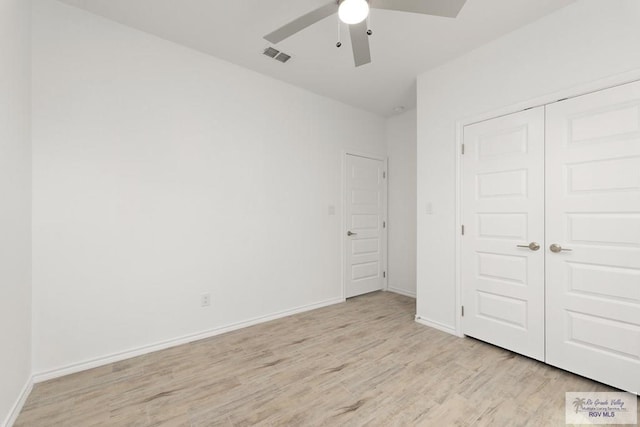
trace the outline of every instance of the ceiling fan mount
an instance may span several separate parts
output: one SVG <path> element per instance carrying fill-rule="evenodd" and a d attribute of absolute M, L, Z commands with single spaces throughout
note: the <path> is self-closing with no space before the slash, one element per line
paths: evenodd
<path fill-rule="evenodd" d="M 371 59 L 368 37 L 372 32 L 367 26 L 366 20 L 370 8 L 382 9 L 452 18 L 456 17 L 466 2 L 466 0 L 334 0 L 329 3 L 303 15 L 263 37 L 268 41 L 275 44 L 318 22 L 327 17 L 337 13 L 341 21 L 349 25 L 349 29 L 355 64 L 356 67 L 370 63 Z M 340 47 L 342 43 L 338 42 L 335 46 Z"/>

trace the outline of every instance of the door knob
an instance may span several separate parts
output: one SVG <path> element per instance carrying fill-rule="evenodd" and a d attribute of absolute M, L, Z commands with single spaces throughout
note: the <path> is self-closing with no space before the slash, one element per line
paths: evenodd
<path fill-rule="evenodd" d="M 517 245 L 517 247 L 522 248 L 527 248 L 531 250 L 532 251 L 536 251 L 540 249 L 540 245 L 536 242 L 532 242 L 527 245 Z"/>
<path fill-rule="evenodd" d="M 349 236 L 357 235 L 357 233 L 354 233 L 350 231 L 348 231 L 347 234 Z"/>
<path fill-rule="evenodd" d="M 566 248 L 562 248 L 562 246 L 554 243 L 555 244 L 551 244 L 549 248 L 551 252 L 556 253 L 558 253 L 562 251 L 572 251 L 572 249 Z"/>

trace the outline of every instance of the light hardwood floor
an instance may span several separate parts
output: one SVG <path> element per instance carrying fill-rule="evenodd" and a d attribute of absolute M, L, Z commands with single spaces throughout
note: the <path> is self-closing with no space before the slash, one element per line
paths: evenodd
<path fill-rule="evenodd" d="M 240 426 L 259 425 L 316 426 L 419 426 L 564 426 L 565 391 L 612 391 L 608 387 L 470 338 L 461 339 L 415 323 L 413 319 L 415 300 L 395 294 L 379 292 L 348 300 L 344 303 L 304 313 L 42 383 L 36 385 L 15 426 Z"/>

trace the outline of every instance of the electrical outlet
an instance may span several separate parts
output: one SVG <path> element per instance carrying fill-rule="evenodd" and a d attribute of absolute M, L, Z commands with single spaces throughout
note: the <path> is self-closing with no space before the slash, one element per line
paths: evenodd
<path fill-rule="evenodd" d="M 206 293 L 201 295 L 201 305 L 202 307 L 206 307 L 210 306 L 211 302 L 210 295 L 209 293 Z"/>

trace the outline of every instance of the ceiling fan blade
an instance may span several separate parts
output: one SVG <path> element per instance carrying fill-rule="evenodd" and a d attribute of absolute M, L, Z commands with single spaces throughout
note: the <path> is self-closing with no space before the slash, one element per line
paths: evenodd
<path fill-rule="evenodd" d="M 274 31 L 264 36 L 264 39 L 275 44 L 287 38 L 313 24 L 337 12 L 338 10 L 338 3 L 334 1 L 310 12 L 294 20 Z"/>
<path fill-rule="evenodd" d="M 366 20 L 358 24 L 349 25 L 349 28 L 355 65 L 357 67 L 371 62 L 369 42 L 367 32 L 368 29 Z"/>
<path fill-rule="evenodd" d="M 373 8 L 401 11 L 413 13 L 427 14 L 431 15 L 454 18 L 456 17 L 466 2 L 466 0 L 371 0 L 369 5 Z"/>

